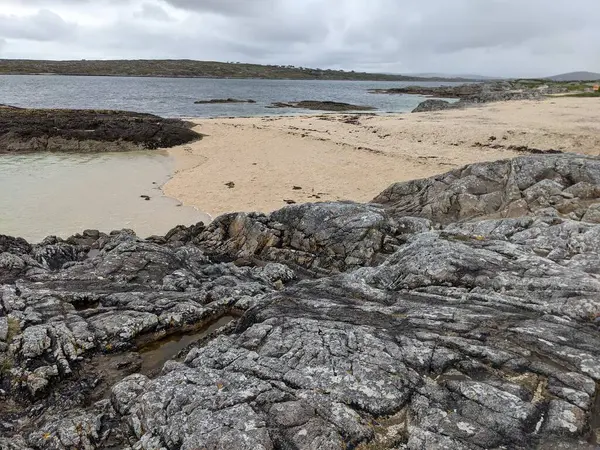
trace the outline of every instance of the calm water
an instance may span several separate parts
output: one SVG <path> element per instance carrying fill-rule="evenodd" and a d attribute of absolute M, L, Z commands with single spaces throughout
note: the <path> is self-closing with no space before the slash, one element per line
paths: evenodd
<path fill-rule="evenodd" d="M 141 236 L 164 233 L 178 224 L 188 225 L 208 218 L 193 208 L 177 207 L 178 201 L 162 196 L 158 187 L 167 180 L 172 170 L 172 161 L 164 154 L 156 152 L 136 152 L 89 155 L 43 153 L 18 156 L 0 155 L 0 234 L 20 236 L 36 242 L 48 235 L 68 236 L 86 229 L 99 229 L 106 232 L 116 229 L 132 228 Z M 411 111 L 424 98 L 417 96 L 400 96 L 369 94 L 368 89 L 406 86 L 413 83 L 383 82 L 189 79 L 43 76 L 0 76 L 0 103 L 23 107 L 91 109 L 114 109 L 153 113 L 166 117 L 246 116 L 311 113 L 294 109 L 267 109 L 268 104 L 278 101 L 325 100 L 375 106 L 381 113 Z M 254 99 L 256 104 L 195 105 L 195 99 L 229 98 Z M 152 199 L 145 202 L 139 195 L 149 195 Z M 424 83 L 426 85 L 437 86 L 443 83 Z"/>
<path fill-rule="evenodd" d="M 209 334 L 235 320 L 234 316 L 225 316 L 212 323 L 198 330 L 187 333 L 171 335 L 159 341 L 153 343 L 140 349 L 140 355 L 142 359 L 142 366 L 140 372 L 149 376 L 158 374 L 166 362 L 175 358 L 177 354 L 193 343 L 198 341 Z"/>
<path fill-rule="evenodd" d="M 406 112 L 415 108 L 424 98 L 419 96 L 382 95 L 369 93 L 368 89 L 409 86 L 417 83 L 397 82 L 326 81 L 206 79 L 132 78 L 114 77 L 17 76 L 16 76 L 0 76 L 0 103 L 24 107 L 56 108 L 109 109 L 129 110 L 152 113 L 166 117 L 248 116 L 308 113 L 297 109 L 270 109 L 265 107 L 273 102 L 311 100 L 326 100 L 373 106 L 380 112 Z M 193 101 L 214 98 L 256 99 L 256 104 L 195 105 Z M 432 82 L 418 84 L 432 86 L 458 84 Z"/>
<path fill-rule="evenodd" d="M 74 154 L 41 153 L 16 156 L 12 155 L 0 155 L 0 234 L 19 236 L 36 243 L 48 235 L 67 237 L 85 229 L 98 229 L 106 232 L 117 229 L 127 228 L 134 229 L 139 236 L 145 237 L 155 234 L 164 234 L 178 224 L 190 225 L 199 221 L 210 220 L 207 216 L 190 207 L 180 206 L 176 200 L 163 196 L 159 188 L 168 178 L 172 170 L 173 161 L 165 153 L 144 151 L 127 153 Z M 151 196 L 150 202 L 142 199 L 141 195 Z"/>

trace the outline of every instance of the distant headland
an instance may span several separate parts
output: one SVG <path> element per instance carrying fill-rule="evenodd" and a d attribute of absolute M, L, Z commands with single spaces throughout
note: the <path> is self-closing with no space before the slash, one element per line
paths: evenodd
<path fill-rule="evenodd" d="M 152 77 L 209 78 L 230 78 L 245 79 L 249 78 L 268 79 L 321 80 L 405 81 L 455 81 L 459 82 L 474 81 L 466 78 L 438 77 L 424 77 L 325 69 L 277 65 L 266 65 L 226 62 L 183 60 L 81 60 L 63 61 L 39 60 L 0 59 L 0 75 L 48 75 L 95 76 Z"/>

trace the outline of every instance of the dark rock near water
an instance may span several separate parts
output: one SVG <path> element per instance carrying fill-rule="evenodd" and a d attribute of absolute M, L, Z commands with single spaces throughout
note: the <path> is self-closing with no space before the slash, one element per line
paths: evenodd
<path fill-rule="evenodd" d="M 410 86 L 398 88 L 382 89 L 373 89 L 368 92 L 378 94 L 398 94 L 415 95 L 430 96 L 440 98 L 461 98 L 468 97 L 479 94 L 484 91 L 486 84 L 482 83 L 472 83 L 467 84 L 448 86 L 431 87 L 423 86 Z"/>
<path fill-rule="evenodd" d="M 248 103 L 252 104 L 257 102 L 255 100 L 249 99 L 244 100 L 244 99 L 227 98 L 225 99 L 218 99 L 200 100 L 193 102 L 196 104 L 218 104 L 239 103 Z"/>
<path fill-rule="evenodd" d="M 346 103 L 329 101 L 322 101 L 304 100 L 306 101 L 294 102 L 276 102 L 267 108 L 294 108 L 314 110 L 333 111 L 369 111 L 377 109 L 371 106 L 355 105 Z"/>
<path fill-rule="evenodd" d="M 421 103 L 412 111 L 413 113 L 422 112 L 426 112 L 444 110 L 450 108 L 452 104 L 447 101 L 435 99 L 430 99 Z"/>
<path fill-rule="evenodd" d="M 133 448 L 137 449 L 260 448 L 369 449 L 596 448 L 600 427 L 600 335 L 595 321 L 600 314 L 600 159 L 574 155 L 537 155 L 506 161 L 476 164 L 432 178 L 393 185 L 370 204 L 328 203 L 289 206 L 270 214 L 227 214 L 208 226 L 178 227 L 166 236 L 142 240 L 126 229 L 109 235 L 90 230 L 64 241 L 53 237 L 35 246 L 14 238 L 0 237 L 0 366 L 0 449 Z M 173 334 L 191 333 L 228 315 L 239 318 L 166 363 L 160 373 L 145 372 L 138 351 Z"/>
<path fill-rule="evenodd" d="M 398 94 L 419 95 L 440 98 L 459 99 L 457 103 L 450 103 L 437 100 L 427 100 L 418 105 L 412 112 L 424 112 L 466 107 L 484 103 L 515 100 L 538 100 L 543 98 L 547 95 L 568 92 L 570 88 L 565 84 L 555 83 L 541 84 L 526 80 L 518 80 L 514 81 L 501 81 L 481 83 L 475 83 L 451 86 L 428 87 L 420 86 L 412 86 L 400 88 L 382 89 L 374 89 L 369 92 L 380 94 Z"/>
<path fill-rule="evenodd" d="M 164 148 L 183 144 L 202 138 L 199 134 L 193 131 L 188 123 L 175 119 L 166 119 L 149 114 L 116 111 L 28 109 L 0 107 L 0 153 L 13 153 L 38 151 L 83 152 L 98 152 Z"/>

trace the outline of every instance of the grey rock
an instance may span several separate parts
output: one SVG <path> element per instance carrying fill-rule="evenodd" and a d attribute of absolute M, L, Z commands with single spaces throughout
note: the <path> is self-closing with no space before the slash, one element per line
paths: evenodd
<path fill-rule="evenodd" d="M 166 236 L 141 240 L 128 230 L 109 234 L 89 232 L 61 241 L 52 238 L 34 247 L 9 238 L 0 239 L 3 253 L 24 262 L 17 270 L 7 270 L 0 289 L 0 339 L 7 334 L 7 316 L 21 324 L 10 343 L 0 347 L 1 429 L 0 448 L 264 449 L 287 448 L 330 449 L 358 448 L 449 449 L 506 448 L 592 448 L 600 432 L 597 420 L 600 373 L 600 337 L 595 321 L 600 315 L 600 225 L 586 219 L 600 191 L 600 160 L 581 156 L 545 155 L 468 166 L 430 179 L 393 185 L 372 204 L 334 203 L 289 206 L 270 214 L 232 214 L 216 219 L 210 226 L 178 227 Z M 158 356 L 163 370 L 147 371 L 145 362 Z M 216 321 L 230 316 L 237 318 L 217 330 Z"/>
<path fill-rule="evenodd" d="M 548 418 L 545 423 L 545 430 L 550 433 L 560 435 L 569 434 L 574 435 L 578 435 L 581 431 L 585 423 L 585 414 L 580 408 L 561 400 L 552 400 L 548 410 Z"/>
<path fill-rule="evenodd" d="M 210 254 L 226 254 L 230 259 L 251 258 L 282 262 L 297 267 L 314 270 L 341 271 L 365 265 L 372 265 L 382 260 L 378 257 L 385 251 L 384 237 L 393 235 L 393 225 L 380 207 L 350 203 L 320 203 L 288 206 L 267 216 L 255 214 L 228 214 L 217 219 L 193 241 Z"/>
<path fill-rule="evenodd" d="M 451 108 L 451 103 L 447 101 L 434 99 L 429 99 L 420 103 L 416 108 L 412 110 L 412 113 L 427 112 L 443 110 Z"/>
<path fill-rule="evenodd" d="M 373 203 L 381 205 L 394 217 L 414 216 L 426 218 L 434 222 L 444 224 L 473 219 L 519 217 L 546 212 L 549 207 L 565 218 L 572 212 L 578 212 L 577 217 L 584 217 L 593 202 L 590 195 L 596 195 L 594 190 L 584 190 L 585 199 L 563 197 L 562 191 L 583 183 L 597 186 L 600 180 L 600 159 L 574 155 L 545 155 L 524 157 L 487 163 L 477 163 L 431 178 L 394 184 L 374 199 Z M 576 189 L 571 194 L 575 195 Z"/>
<path fill-rule="evenodd" d="M 6 317 L 0 317 L 0 341 L 7 341 L 8 335 L 8 318 Z"/>
<path fill-rule="evenodd" d="M 600 223 L 600 203 L 595 203 L 593 204 L 588 206 L 587 210 L 583 216 L 581 220 L 594 223 Z"/>

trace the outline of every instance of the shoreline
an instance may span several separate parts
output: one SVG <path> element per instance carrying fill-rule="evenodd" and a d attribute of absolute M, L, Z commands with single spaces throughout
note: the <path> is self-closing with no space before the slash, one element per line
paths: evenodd
<path fill-rule="evenodd" d="M 338 113 L 232 118 L 185 118 L 195 124 L 193 130 L 204 135 L 203 140 L 168 149 L 176 164 L 173 176 L 162 188 L 164 194 L 214 217 L 231 211 L 270 212 L 288 204 L 346 200 L 368 202 L 392 183 L 437 175 L 470 163 L 510 158 L 546 151 L 578 152 L 589 155 L 600 155 L 600 126 L 595 118 L 600 116 L 600 103 L 589 99 L 553 97 L 543 100 L 498 102 L 462 109 L 410 114 L 371 114 Z"/>

